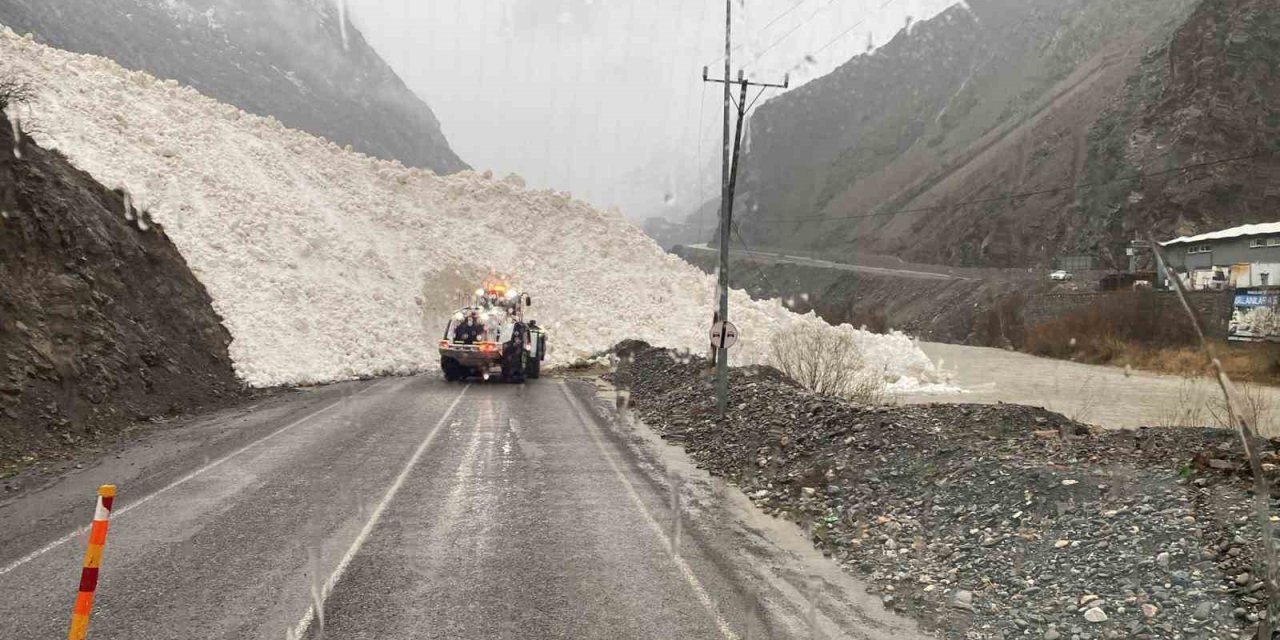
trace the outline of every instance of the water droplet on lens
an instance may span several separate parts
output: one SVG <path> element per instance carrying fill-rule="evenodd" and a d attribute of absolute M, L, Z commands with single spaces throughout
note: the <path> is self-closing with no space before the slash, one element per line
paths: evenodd
<path fill-rule="evenodd" d="M 11 123 L 14 139 L 14 157 L 17 159 L 22 159 L 21 143 L 22 141 L 22 133 L 20 125 L 20 116 L 15 113 L 11 119 Z"/>
<path fill-rule="evenodd" d="M 339 17 L 341 37 L 344 51 L 349 51 L 349 40 L 347 28 L 347 0 L 339 0 Z"/>
<path fill-rule="evenodd" d="M 132 196 L 128 191 L 124 191 L 122 195 L 125 220 L 130 221 L 134 221 L 134 209 Z"/>

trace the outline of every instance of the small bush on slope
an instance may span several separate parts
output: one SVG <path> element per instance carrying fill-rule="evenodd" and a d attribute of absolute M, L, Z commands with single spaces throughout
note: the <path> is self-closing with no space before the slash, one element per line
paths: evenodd
<path fill-rule="evenodd" d="M 811 326 L 802 326 L 793 331 L 776 334 L 772 340 L 770 363 L 805 389 L 821 394 L 840 397 L 864 404 L 875 404 L 883 399 L 885 385 L 882 377 L 875 372 L 868 370 L 857 344 L 849 335 L 830 332 Z"/>

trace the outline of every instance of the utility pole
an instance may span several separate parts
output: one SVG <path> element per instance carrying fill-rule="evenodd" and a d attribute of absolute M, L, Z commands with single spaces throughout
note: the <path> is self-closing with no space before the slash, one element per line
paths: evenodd
<path fill-rule="evenodd" d="M 717 401 L 718 415 L 722 419 L 726 416 L 728 404 L 728 348 L 727 341 L 729 333 L 728 289 L 729 285 L 729 250 L 732 219 L 732 212 L 743 125 L 746 113 L 751 106 L 746 103 L 748 88 L 752 86 L 761 87 L 761 96 L 765 88 L 789 88 L 789 75 L 782 85 L 750 82 L 746 79 L 745 72 L 740 69 L 736 83 L 731 78 L 731 30 L 732 0 L 726 0 L 725 66 L 723 79 L 710 79 L 708 67 L 703 68 L 703 82 L 724 83 L 724 119 L 722 185 L 722 198 L 719 231 L 718 310 L 713 317 L 715 322 L 724 324 L 715 352 L 715 361 L 717 372 Z M 741 87 L 741 96 L 737 102 L 738 114 L 736 131 L 731 142 L 731 109 L 733 101 L 732 88 L 735 83 Z"/>
<path fill-rule="evenodd" d="M 731 201 L 730 190 L 730 113 L 732 98 L 732 88 L 728 81 L 731 71 L 732 0 L 726 0 L 726 26 L 724 68 L 723 142 L 722 183 L 722 198 L 720 216 L 720 255 L 718 275 L 718 309 L 714 315 L 713 323 L 728 322 L 728 268 L 729 254 L 728 243 L 729 239 L 727 221 L 730 215 Z M 727 352 L 723 338 L 716 347 L 714 357 L 717 369 L 717 397 L 718 415 L 723 419 L 727 409 L 727 381 L 728 377 Z M 703 75 L 704 83 L 708 81 L 708 69 L 704 66 Z"/>

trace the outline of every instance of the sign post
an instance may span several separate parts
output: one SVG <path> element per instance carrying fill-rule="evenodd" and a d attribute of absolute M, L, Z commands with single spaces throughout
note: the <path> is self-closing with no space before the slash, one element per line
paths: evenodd
<path fill-rule="evenodd" d="M 733 323 L 721 321 L 714 324 L 710 332 L 711 345 L 719 351 L 726 350 L 735 346 L 738 341 L 739 335 L 737 327 Z"/>

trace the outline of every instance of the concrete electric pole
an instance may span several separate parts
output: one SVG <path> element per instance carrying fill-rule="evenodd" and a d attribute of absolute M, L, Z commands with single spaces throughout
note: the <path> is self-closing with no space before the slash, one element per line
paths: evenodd
<path fill-rule="evenodd" d="M 722 197 L 719 232 L 718 309 L 714 317 L 715 327 L 720 327 L 718 334 L 713 327 L 713 335 L 718 335 L 715 345 L 715 359 L 717 371 L 717 401 L 718 415 L 722 419 L 726 416 L 728 403 L 728 348 L 731 344 L 728 304 L 729 270 L 729 250 L 734 194 L 744 119 L 749 107 L 746 101 L 748 88 L 752 86 L 761 87 L 761 95 L 765 88 L 788 88 L 789 76 L 782 85 L 750 82 L 746 79 L 745 72 L 740 70 L 736 81 L 731 80 L 732 0 L 726 0 L 725 74 L 723 79 L 710 79 L 708 67 L 703 68 L 703 82 L 724 83 L 724 130 L 722 184 Z M 741 87 L 741 95 L 737 103 L 738 115 L 736 132 L 731 132 L 731 108 L 733 104 L 732 88 L 735 83 Z"/>

